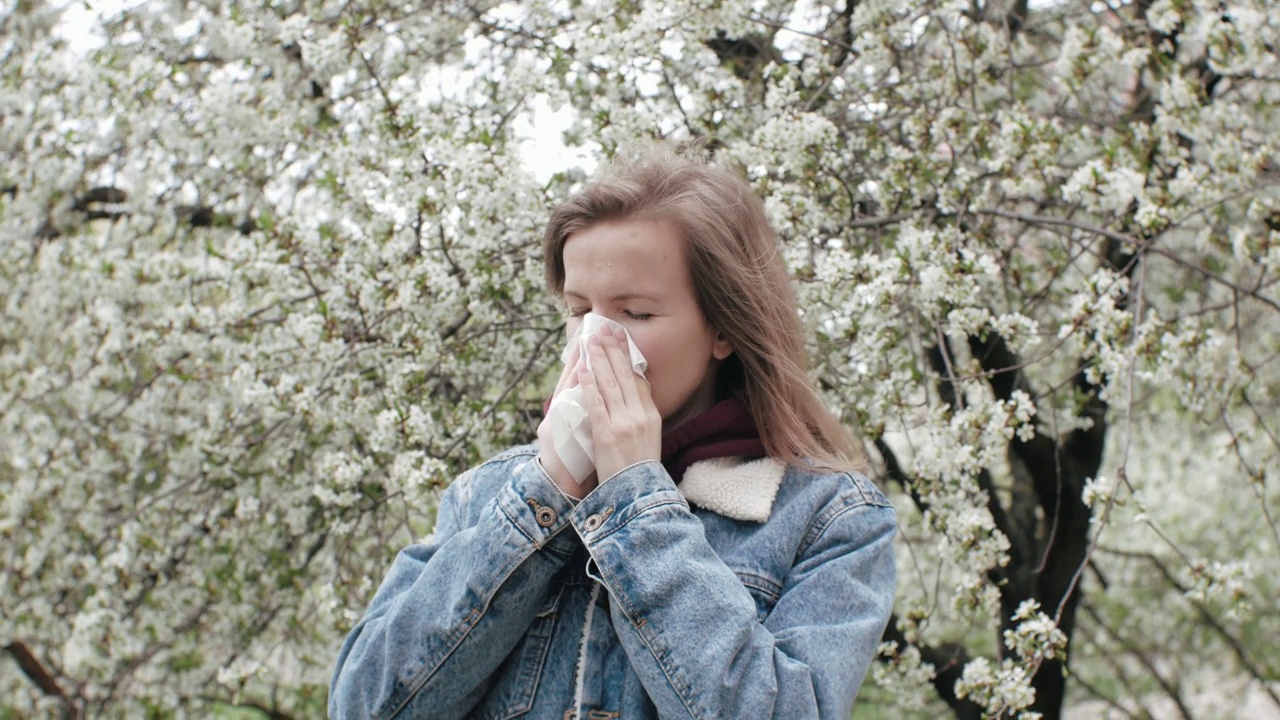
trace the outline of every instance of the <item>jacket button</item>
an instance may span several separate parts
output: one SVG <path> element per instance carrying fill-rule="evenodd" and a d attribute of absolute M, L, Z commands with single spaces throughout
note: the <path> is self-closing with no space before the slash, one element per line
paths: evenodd
<path fill-rule="evenodd" d="M 541 506 L 536 509 L 535 518 L 538 525 L 545 528 L 551 526 L 556 522 L 557 516 L 555 512 L 552 508 L 545 506 Z"/>
<path fill-rule="evenodd" d="M 584 527 L 588 532 L 597 530 L 603 524 L 603 518 L 599 513 L 588 517 L 584 523 Z"/>

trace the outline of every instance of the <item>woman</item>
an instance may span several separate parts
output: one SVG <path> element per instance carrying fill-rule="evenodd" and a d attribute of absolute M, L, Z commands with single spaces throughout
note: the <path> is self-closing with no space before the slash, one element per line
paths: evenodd
<path fill-rule="evenodd" d="M 856 444 L 823 405 L 808 379 L 794 292 L 762 203 L 736 175 L 698 162 L 656 152 L 638 161 L 617 163 L 553 214 L 543 240 L 548 286 L 566 304 L 571 349 L 555 395 L 576 387 L 589 422 L 595 472 L 579 481 L 566 469 L 545 419 L 535 445 L 511 450 L 460 476 L 442 496 L 434 536 L 400 552 L 369 608 L 339 651 L 329 706 L 334 718 L 772 718 L 847 718 L 890 613 L 894 589 L 894 509 L 872 483 L 849 469 L 859 456 Z M 580 343 L 576 332 L 588 312 L 612 321 Z M 632 342 L 648 363 L 641 378 L 628 351 Z"/>

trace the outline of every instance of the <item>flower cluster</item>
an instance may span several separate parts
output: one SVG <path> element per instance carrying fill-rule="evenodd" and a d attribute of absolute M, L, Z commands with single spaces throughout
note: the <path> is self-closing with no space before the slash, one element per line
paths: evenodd
<path fill-rule="evenodd" d="M 1167 674 L 1273 681 L 1279 622 L 1259 599 L 1276 596 L 1280 458 L 1276 337 L 1280 335 L 1280 195 L 1274 192 L 1280 5 L 1264 2 L 1031 3 L 1025 17 L 959 2 L 552 2 L 317 3 L 286 7 L 153 1 L 98 13 L 26 2 L 0 9 L 0 554 L 1 644 L 25 649 L 62 694 L 20 672 L 0 675 L 0 714 L 163 715 L 243 702 L 293 716 L 320 716 L 331 658 L 397 548 L 429 534 L 441 489 L 487 453 L 533 438 L 563 325 L 543 287 L 540 237 L 548 209 L 580 184 L 590 167 L 529 165 L 531 116 L 544 105 L 566 119 L 561 139 L 573 156 L 602 159 L 642 137 L 693 141 L 754 183 L 780 236 L 812 338 L 810 372 L 831 406 L 868 443 L 869 468 L 900 508 L 898 643 L 886 643 L 873 676 L 902 708 L 936 706 L 940 648 L 963 648 L 968 661 L 954 692 L 990 712 L 1032 715 L 1053 698 L 1091 695 L 1118 707 L 1135 707 L 1130 688 L 1171 687 Z"/>
<path fill-rule="evenodd" d="M 1015 628 L 1004 631 L 1003 638 L 1005 646 L 1020 658 L 1038 661 L 1058 657 L 1064 652 L 1067 644 L 1067 636 L 1058 627 L 1054 620 L 1040 611 L 1039 603 L 1034 600 L 1027 600 L 1020 604 L 1012 618 L 1018 623 Z"/>

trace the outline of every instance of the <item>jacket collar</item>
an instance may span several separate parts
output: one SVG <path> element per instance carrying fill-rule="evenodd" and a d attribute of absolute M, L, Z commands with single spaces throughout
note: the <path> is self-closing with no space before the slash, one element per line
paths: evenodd
<path fill-rule="evenodd" d="M 768 519 L 786 468 L 785 464 L 768 457 L 744 462 L 734 457 L 723 457 L 699 461 L 688 467 L 678 487 L 688 502 L 732 519 L 764 523 Z"/>

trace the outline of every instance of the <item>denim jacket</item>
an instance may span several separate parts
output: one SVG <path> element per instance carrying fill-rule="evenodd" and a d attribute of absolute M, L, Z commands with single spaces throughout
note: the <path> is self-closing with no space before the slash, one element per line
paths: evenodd
<path fill-rule="evenodd" d="M 442 496 L 434 535 L 400 552 L 367 611 L 339 651 L 328 705 L 332 718 L 518 718 L 595 720 L 657 718 L 847 718 L 892 608 L 895 583 L 893 554 L 894 510 L 883 494 L 862 476 L 783 465 L 768 458 L 741 464 L 724 458 L 690 466 L 678 488 L 660 463 L 650 460 L 627 467 L 576 504 L 560 492 L 537 461 L 535 447 L 508 451 L 459 477 Z"/>

